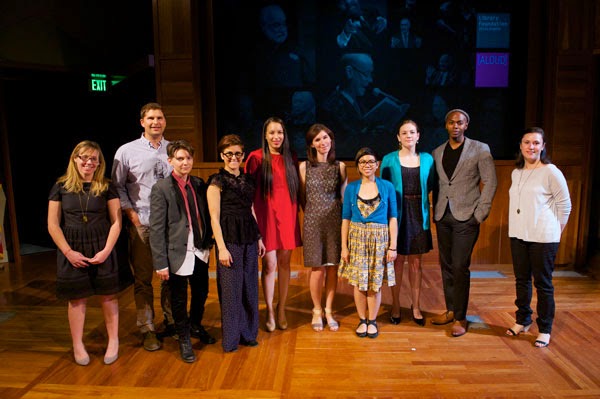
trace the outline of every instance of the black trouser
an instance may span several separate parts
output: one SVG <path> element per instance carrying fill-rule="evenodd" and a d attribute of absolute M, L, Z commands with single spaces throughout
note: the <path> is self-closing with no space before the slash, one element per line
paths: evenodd
<path fill-rule="evenodd" d="M 182 276 L 170 273 L 168 282 L 171 293 L 171 304 L 173 316 L 177 333 L 181 336 L 185 336 L 189 337 L 190 329 L 190 324 L 200 325 L 203 317 L 205 304 L 208 294 L 209 279 L 208 270 L 208 265 L 196 257 L 193 274 L 188 276 Z M 187 310 L 187 294 L 188 280 L 191 288 L 191 300 L 189 316 Z"/>
<path fill-rule="evenodd" d="M 537 309 L 538 317 L 536 321 L 540 333 L 551 333 L 555 311 L 554 290 L 552 279 L 552 273 L 554 269 L 554 263 L 559 243 L 546 243 L 528 242 L 511 237 L 511 249 L 516 286 L 516 297 L 515 304 L 518 308 L 516 312 L 516 323 L 523 325 L 531 324 L 531 316 L 533 312 L 530 306 L 532 297 L 532 276 L 537 295 Z"/>
<path fill-rule="evenodd" d="M 479 234 L 480 226 L 473 215 L 468 221 L 457 221 L 448 208 L 443 216 L 436 224 L 440 262 L 446 306 L 448 311 L 453 311 L 455 320 L 466 320 L 470 288 L 470 271 L 471 255 Z"/>

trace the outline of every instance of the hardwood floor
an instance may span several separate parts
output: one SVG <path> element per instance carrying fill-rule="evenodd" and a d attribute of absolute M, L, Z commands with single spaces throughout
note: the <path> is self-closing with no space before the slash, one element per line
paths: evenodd
<path fill-rule="evenodd" d="M 459 338 L 450 338 L 448 326 L 418 326 L 411 321 L 405 274 L 402 300 L 403 318 L 399 326 L 389 324 L 389 291 L 384 287 L 383 304 L 378 321 L 381 333 L 377 339 L 355 337 L 354 329 L 358 321 L 350 289 L 345 282 L 340 282 L 335 304 L 336 316 L 341 325 L 340 331 L 314 333 L 310 327 L 311 309 L 307 272 L 300 266 L 293 267 L 288 314 L 289 330 L 269 333 L 264 330 L 264 306 L 261 301 L 261 327 L 258 338 L 260 345 L 254 348 L 242 347 L 235 353 L 224 354 L 220 345 L 220 315 L 215 283 L 212 278 L 204 325 L 219 339 L 215 345 L 204 346 L 194 340 L 198 361 L 191 365 L 179 360 L 177 341 L 166 339 L 162 350 L 150 353 L 141 348 L 139 335 L 135 326 L 135 308 L 131 287 L 120 295 L 120 359 L 109 367 L 102 363 L 107 338 L 98 300 L 90 300 L 86 322 L 85 341 L 93 361 L 86 367 L 76 366 L 72 357 L 65 302 L 57 300 L 54 294 L 54 253 L 27 255 L 22 266 L 8 265 L 0 275 L 0 398 L 139 398 L 296 398 L 317 397 L 340 398 L 358 397 L 405 398 L 599 398 L 600 391 L 600 285 L 593 273 L 583 276 L 561 269 L 555 280 L 557 309 L 551 344 L 545 350 L 532 347 L 537 331 L 536 327 L 516 338 L 505 337 L 504 332 L 514 321 L 514 285 L 511 265 L 473 265 L 469 317 L 472 321 L 468 334 Z M 439 268 L 437 264 L 424 264 L 422 307 L 427 318 L 444 309 Z"/>

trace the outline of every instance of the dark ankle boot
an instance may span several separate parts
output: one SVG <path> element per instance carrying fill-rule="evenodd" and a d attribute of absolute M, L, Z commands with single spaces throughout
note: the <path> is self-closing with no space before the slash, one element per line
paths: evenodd
<path fill-rule="evenodd" d="M 179 335 L 179 342 L 180 354 L 183 361 L 189 363 L 193 363 L 196 359 L 192 346 L 191 340 L 189 335 Z"/>

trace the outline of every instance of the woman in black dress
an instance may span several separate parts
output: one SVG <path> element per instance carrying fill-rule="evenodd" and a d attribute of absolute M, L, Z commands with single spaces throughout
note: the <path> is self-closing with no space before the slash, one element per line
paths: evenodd
<path fill-rule="evenodd" d="M 240 167 L 244 157 L 244 146 L 239 136 L 233 134 L 222 137 L 218 144 L 218 151 L 225 165 L 218 172 L 210 177 L 207 197 L 213 232 L 217 247 L 216 252 L 218 257 L 217 272 L 217 283 L 221 309 L 223 339 L 222 344 L 225 353 L 237 350 L 239 344 L 250 346 L 259 345 L 256 340 L 258 333 L 258 256 L 264 257 L 265 249 L 259 231 L 252 205 L 256 188 L 254 179 L 250 174 L 242 173 Z"/>
<path fill-rule="evenodd" d="M 121 230 L 121 214 L 120 201 L 115 188 L 104 175 L 106 166 L 100 147 L 97 143 L 90 141 L 83 141 L 76 146 L 71 155 L 66 173 L 57 180 L 49 195 L 48 220 L 48 230 L 57 248 L 57 298 L 68 300 L 68 316 L 76 364 L 84 366 L 90 363 L 90 358 L 83 343 L 83 335 L 87 298 L 99 294 L 105 320 L 108 336 L 108 344 L 104 359 L 104 364 L 110 364 L 117 360 L 119 347 L 118 328 L 118 302 L 116 294 L 124 288 L 120 285 L 117 258 L 114 247 Z"/>
<path fill-rule="evenodd" d="M 398 256 L 395 261 L 396 285 L 392 287 L 392 310 L 390 320 L 392 324 L 400 324 L 400 293 L 404 264 L 407 260 L 409 267 L 408 273 L 410 289 L 411 305 L 411 316 L 413 321 L 420 326 L 425 326 L 425 321 L 420 308 L 420 296 L 422 277 L 422 255 L 432 250 L 432 240 L 429 211 L 430 207 L 428 194 L 432 190 L 434 171 L 433 173 L 434 162 L 431 154 L 415 151 L 420 135 L 420 131 L 416 123 L 411 120 L 406 120 L 401 123 L 397 137 L 399 144 L 399 150 L 387 154 L 383 159 L 381 167 L 381 177 L 393 183 L 396 191 L 398 211 L 398 235 L 397 250 Z"/>

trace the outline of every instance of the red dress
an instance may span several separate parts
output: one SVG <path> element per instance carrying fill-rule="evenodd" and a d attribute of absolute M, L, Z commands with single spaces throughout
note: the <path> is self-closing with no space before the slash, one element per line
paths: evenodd
<path fill-rule="evenodd" d="M 257 149 L 249 154 L 245 166 L 245 171 L 255 177 L 257 187 L 253 203 L 260 232 L 267 251 L 282 249 L 291 250 L 302 245 L 298 217 L 298 202 L 291 200 L 288 189 L 283 156 L 278 154 L 271 154 L 273 179 L 272 188 L 272 194 L 265 199 L 262 190 L 262 149 Z"/>

